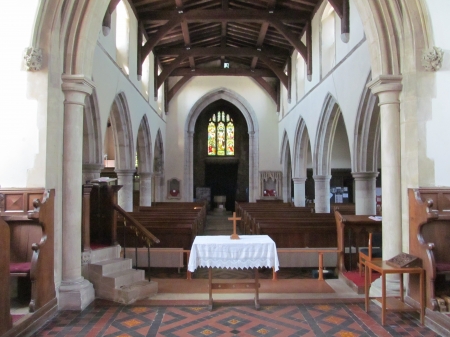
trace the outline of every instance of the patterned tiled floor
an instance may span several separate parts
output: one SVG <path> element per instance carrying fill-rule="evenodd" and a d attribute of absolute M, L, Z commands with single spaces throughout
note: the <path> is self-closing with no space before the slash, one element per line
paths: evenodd
<path fill-rule="evenodd" d="M 262 306 L 258 312 L 253 306 L 220 306 L 209 312 L 206 307 L 184 306 L 163 306 L 165 307 L 122 305 L 102 300 L 97 300 L 82 312 L 62 311 L 32 336 L 42 336 L 158 336 L 164 337 L 187 336 L 200 337 L 211 336 L 266 336 L 327 336 L 342 337 L 365 336 L 440 336 L 419 324 L 417 315 L 407 314 L 388 313 L 386 326 L 381 326 L 380 308 L 374 304 L 371 305 L 369 313 L 364 312 L 364 304 L 309 304 L 278 306 Z"/>

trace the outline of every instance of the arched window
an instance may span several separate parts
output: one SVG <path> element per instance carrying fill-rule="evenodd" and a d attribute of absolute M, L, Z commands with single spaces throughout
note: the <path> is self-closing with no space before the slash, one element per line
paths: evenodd
<path fill-rule="evenodd" d="M 116 61 L 120 68 L 121 67 L 126 74 L 129 75 L 129 62 L 128 58 L 129 44 L 129 16 L 127 8 L 124 2 L 120 1 L 117 6 L 116 9 L 117 16 L 116 17 Z"/>
<path fill-rule="evenodd" d="M 335 12 L 332 6 L 328 2 L 322 15 L 321 24 L 321 43 L 322 77 L 326 75 L 333 68 L 335 64 Z"/>
<path fill-rule="evenodd" d="M 222 111 L 215 114 L 209 119 L 208 130 L 208 156 L 233 156 L 235 147 L 234 140 L 234 125 L 232 120 L 229 115 Z"/>

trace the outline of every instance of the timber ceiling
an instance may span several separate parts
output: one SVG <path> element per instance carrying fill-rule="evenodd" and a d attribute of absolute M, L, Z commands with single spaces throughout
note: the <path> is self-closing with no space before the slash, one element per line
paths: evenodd
<path fill-rule="evenodd" d="M 165 86 L 166 100 L 170 100 L 179 88 L 194 76 L 216 75 L 237 76 L 250 76 L 261 85 L 278 105 L 280 87 L 284 85 L 290 98 L 290 57 L 295 49 L 303 56 L 307 66 L 307 74 L 311 75 L 312 68 L 311 51 L 311 20 L 323 0 L 129 0 L 137 18 L 139 27 L 146 39 L 145 43 L 138 42 L 142 47 L 138 57 L 138 74 L 142 71 L 140 66 L 147 55 L 152 51 L 162 72 L 154 71 L 159 75 L 155 77 L 155 94 L 161 85 Z M 329 0 L 339 17 L 348 16 L 348 0 Z M 182 78 L 170 88 L 167 81 L 170 75 Z M 112 11 L 119 0 L 112 0 L 109 10 Z M 228 63 L 230 68 L 224 68 L 224 63 Z M 301 37 L 305 33 L 305 38 L 302 43 Z"/>

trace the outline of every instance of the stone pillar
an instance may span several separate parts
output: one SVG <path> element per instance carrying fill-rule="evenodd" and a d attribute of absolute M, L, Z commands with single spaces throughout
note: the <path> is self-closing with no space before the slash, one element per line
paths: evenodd
<path fill-rule="evenodd" d="M 297 207 L 305 207 L 306 205 L 305 190 L 305 184 L 306 178 L 293 178 L 294 186 L 294 206 Z"/>
<path fill-rule="evenodd" d="M 83 174 L 83 183 L 85 184 L 90 182 L 91 180 L 100 178 L 100 174 L 103 167 L 103 164 L 83 164 L 82 168 Z"/>
<path fill-rule="evenodd" d="M 376 177 L 378 176 L 378 172 L 352 172 L 353 177 L 355 182 L 355 209 L 356 215 L 376 215 Z"/>
<path fill-rule="evenodd" d="M 315 184 L 315 213 L 330 213 L 330 183 L 331 175 L 317 175 L 313 177 Z"/>
<path fill-rule="evenodd" d="M 118 205 L 128 212 L 133 212 L 133 181 L 134 175 L 136 171 L 135 169 L 116 169 L 115 171 L 118 177 L 118 185 L 122 185 L 122 187 L 118 193 Z"/>
<path fill-rule="evenodd" d="M 382 216 L 383 248 L 382 252 L 383 260 L 387 260 L 401 253 L 402 249 L 402 214 L 401 191 L 401 151 L 400 128 L 400 105 L 399 96 L 402 89 L 401 81 L 403 77 L 394 75 L 386 76 L 381 75 L 367 85 L 379 98 L 380 114 L 381 140 L 381 154 L 382 208 L 383 212 Z M 399 279 L 398 275 L 387 278 L 387 290 L 391 293 L 398 293 L 399 287 Z M 376 295 L 381 294 L 381 282 L 374 281 L 370 293 Z"/>
<path fill-rule="evenodd" d="M 63 162 L 62 185 L 62 279 L 59 289 L 59 298 L 58 305 L 60 310 L 82 310 L 95 299 L 94 285 L 82 277 L 81 271 L 82 199 L 82 160 L 83 138 L 83 119 L 85 98 L 92 93 L 94 85 L 82 75 L 62 75 L 62 89 L 65 95 L 64 108 L 63 143 Z"/>
<path fill-rule="evenodd" d="M 152 202 L 152 173 L 141 173 L 139 174 L 140 180 L 140 191 L 139 196 L 140 194 L 140 200 L 139 205 L 142 206 L 151 206 Z"/>

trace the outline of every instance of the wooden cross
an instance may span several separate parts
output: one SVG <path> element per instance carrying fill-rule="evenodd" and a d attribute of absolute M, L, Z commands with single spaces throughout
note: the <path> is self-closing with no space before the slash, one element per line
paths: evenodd
<path fill-rule="evenodd" d="M 236 213 L 234 212 L 233 211 L 233 216 L 232 218 L 228 218 L 228 220 L 232 220 L 233 222 L 233 234 L 229 237 L 233 240 L 237 240 L 240 239 L 240 238 L 236 232 L 236 220 L 241 220 L 241 218 L 236 217 Z"/>

